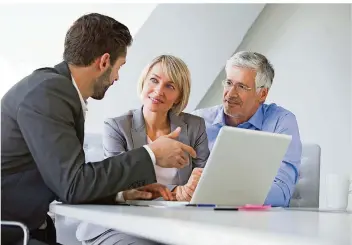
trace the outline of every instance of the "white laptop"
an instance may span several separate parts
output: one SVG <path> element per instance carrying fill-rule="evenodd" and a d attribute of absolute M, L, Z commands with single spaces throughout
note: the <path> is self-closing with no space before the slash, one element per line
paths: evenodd
<path fill-rule="evenodd" d="M 131 205 L 156 206 L 183 206 L 189 204 L 210 204 L 222 206 L 240 206 L 248 204 L 259 205 L 263 204 L 274 180 L 289 145 L 292 137 L 288 135 L 271 133 L 225 126 L 221 128 L 207 162 L 197 187 L 190 202 L 165 201 L 151 200 L 135 200 L 126 202 Z"/>

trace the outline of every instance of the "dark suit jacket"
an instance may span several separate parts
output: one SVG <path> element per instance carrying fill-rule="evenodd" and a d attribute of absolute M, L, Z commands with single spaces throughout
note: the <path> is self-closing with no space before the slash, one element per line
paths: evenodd
<path fill-rule="evenodd" d="M 38 228 L 44 221 L 50 203 L 56 199 L 72 204 L 85 203 L 113 203 L 116 193 L 123 190 L 156 182 L 153 164 L 147 151 L 142 147 L 99 162 L 85 164 L 85 157 L 83 149 L 84 133 L 84 118 L 78 93 L 73 84 L 67 63 L 63 62 L 52 68 L 43 68 L 35 71 L 12 87 L 4 96 L 1 101 L 1 202 L 1 210 L 2 220 L 11 220 L 23 222 L 31 229 Z"/>

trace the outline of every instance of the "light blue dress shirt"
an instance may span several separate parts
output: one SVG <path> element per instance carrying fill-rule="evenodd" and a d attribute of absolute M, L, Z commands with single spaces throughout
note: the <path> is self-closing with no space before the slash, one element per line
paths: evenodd
<path fill-rule="evenodd" d="M 264 204 L 267 205 L 287 207 L 289 205 L 290 199 L 294 191 L 294 188 L 298 178 L 298 172 L 301 161 L 302 147 L 299 131 L 295 115 L 287 110 L 274 104 L 262 104 L 254 115 L 247 121 L 237 126 L 239 128 L 277 133 L 290 135 L 292 136 L 292 140 L 285 155 L 276 177 L 267 196 Z M 207 137 L 208 135 L 209 147 L 210 151 L 211 151 L 221 127 L 225 126 L 225 119 L 224 110 L 222 105 L 197 110 L 192 113 L 205 118 Z"/>

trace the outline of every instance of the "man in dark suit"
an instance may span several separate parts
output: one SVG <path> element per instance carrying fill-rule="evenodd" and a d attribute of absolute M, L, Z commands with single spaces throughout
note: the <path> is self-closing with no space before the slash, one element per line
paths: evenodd
<path fill-rule="evenodd" d="M 50 244 L 55 244 L 55 236 L 45 232 L 45 228 L 49 225 L 52 234 L 53 225 L 47 215 L 49 204 L 55 200 L 73 204 L 88 203 L 102 203 L 113 204 L 118 198 L 117 193 L 123 190 L 147 185 L 156 182 L 154 164 L 164 167 L 172 167 L 181 168 L 189 162 L 185 151 L 195 157 L 193 148 L 174 140 L 180 131 L 174 132 L 168 136 L 162 137 L 150 144 L 98 162 L 85 164 L 85 157 L 83 149 L 84 133 L 84 120 L 86 108 L 86 100 L 90 97 L 99 100 L 103 98 L 106 91 L 118 78 L 118 71 L 125 62 L 128 47 L 132 43 L 132 38 L 127 27 L 110 17 L 94 13 L 82 16 L 71 27 L 66 34 L 64 50 L 64 61 L 53 68 L 40 68 L 13 86 L 4 96 L 1 101 L 1 168 L 2 172 L 1 187 L 1 219 L 23 222 L 29 228 L 31 237 L 30 243 L 38 239 Z M 3 226 L 1 230 L 2 244 L 17 244 L 21 242 L 21 230 Z M 140 192 L 141 198 L 148 198 L 150 193 Z"/>

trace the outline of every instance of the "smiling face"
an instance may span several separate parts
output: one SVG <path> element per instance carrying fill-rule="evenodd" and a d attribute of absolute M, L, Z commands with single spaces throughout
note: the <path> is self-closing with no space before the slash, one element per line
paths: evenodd
<path fill-rule="evenodd" d="M 145 78 L 141 95 L 143 104 L 145 108 L 153 112 L 167 113 L 172 107 L 180 102 L 180 97 L 181 93 L 176 83 L 170 79 L 165 68 L 160 62 L 154 65 L 150 70 Z"/>
<path fill-rule="evenodd" d="M 253 69 L 237 67 L 233 66 L 226 69 L 227 77 L 224 83 L 223 100 L 224 111 L 227 116 L 231 118 L 235 118 L 239 123 L 243 123 L 251 118 L 257 110 L 260 105 L 265 101 L 267 94 L 267 88 L 261 88 L 259 92 L 257 89 L 255 80 L 256 78 L 256 73 Z"/>

